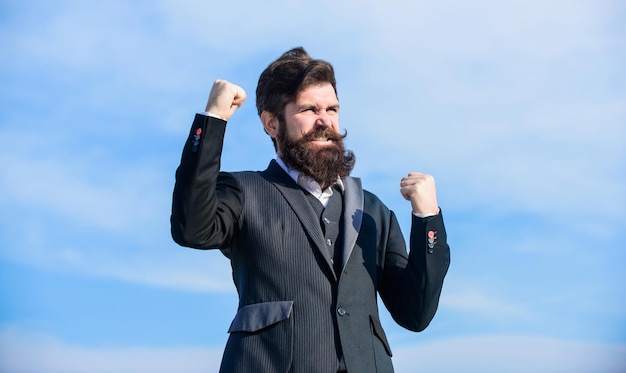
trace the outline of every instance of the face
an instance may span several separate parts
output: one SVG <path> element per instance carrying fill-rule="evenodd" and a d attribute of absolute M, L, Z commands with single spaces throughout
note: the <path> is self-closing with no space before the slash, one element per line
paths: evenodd
<path fill-rule="evenodd" d="M 311 86 L 300 92 L 295 101 L 286 105 L 284 111 L 284 129 L 286 137 L 291 140 L 298 140 L 308 133 L 318 128 L 327 128 L 339 134 L 339 101 L 331 84 L 327 83 L 324 84 Z M 307 142 L 311 147 L 323 147 L 332 145 L 333 141 L 327 137 L 323 136 L 319 136 Z M 282 146 L 279 142 L 278 147 L 278 155 L 282 157 L 281 150 Z M 272 136 L 280 142 L 280 138 Z"/>
<path fill-rule="evenodd" d="M 261 117 L 266 131 L 277 143 L 277 153 L 287 166 L 310 176 L 318 182 L 323 189 L 335 183 L 338 177 L 347 177 L 354 166 L 354 154 L 344 147 L 343 140 L 346 134 L 340 135 L 339 130 L 338 113 L 339 105 L 337 97 L 331 84 L 323 84 L 306 88 L 297 96 L 296 100 L 285 107 L 284 114 L 284 122 L 280 122 L 277 118 L 267 112 L 262 112 Z"/>

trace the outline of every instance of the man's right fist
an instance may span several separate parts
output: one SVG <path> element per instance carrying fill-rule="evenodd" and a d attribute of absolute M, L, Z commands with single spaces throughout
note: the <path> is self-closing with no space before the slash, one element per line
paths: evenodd
<path fill-rule="evenodd" d="M 240 87 L 227 81 L 218 79 L 213 84 L 205 110 L 210 113 L 219 117 L 224 120 L 228 121 L 235 111 L 237 109 L 243 104 L 246 98 L 246 92 Z"/>

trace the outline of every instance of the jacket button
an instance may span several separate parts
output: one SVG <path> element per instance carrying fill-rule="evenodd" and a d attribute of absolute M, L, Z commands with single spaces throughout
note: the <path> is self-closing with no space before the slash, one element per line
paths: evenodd
<path fill-rule="evenodd" d="M 346 313 L 346 312 L 343 308 L 339 308 L 338 307 L 337 312 L 340 316 L 344 316 Z"/>

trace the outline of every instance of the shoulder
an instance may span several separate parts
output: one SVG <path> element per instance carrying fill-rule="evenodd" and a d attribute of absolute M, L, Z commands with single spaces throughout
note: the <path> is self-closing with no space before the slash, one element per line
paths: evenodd
<path fill-rule="evenodd" d="M 253 178 L 260 177 L 258 171 L 238 171 L 234 172 L 222 172 L 232 175 L 234 178 L 243 180 Z"/>
<path fill-rule="evenodd" d="M 379 211 L 388 213 L 389 209 L 385 205 L 375 194 L 363 188 L 361 178 L 350 176 L 343 179 L 342 180 L 344 184 L 345 192 L 344 197 L 354 201 L 355 195 L 359 205 L 361 205 L 361 200 L 364 212 L 373 211 L 371 212 Z"/>
<path fill-rule="evenodd" d="M 364 201 L 364 205 L 367 206 L 377 207 L 379 208 L 388 209 L 386 205 L 380 200 L 378 196 L 373 193 L 369 191 L 364 189 L 363 191 Z"/>
<path fill-rule="evenodd" d="M 271 183 L 264 177 L 260 171 L 238 171 L 234 172 L 220 172 L 220 178 L 233 180 L 237 183 L 245 194 L 257 194 L 266 189 L 270 189 Z"/>
<path fill-rule="evenodd" d="M 243 186 L 255 182 L 255 180 L 262 179 L 258 171 L 241 171 L 231 172 L 221 171 L 219 174 L 219 179 L 224 180 L 234 180 Z"/>
<path fill-rule="evenodd" d="M 381 222 L 388 221 L 393 214 L 393 212 L 380 200 L 378 196 L 373 193 L 363 189 L 363 210 L 364 214 L 370 216 L 375 220 Z"/>

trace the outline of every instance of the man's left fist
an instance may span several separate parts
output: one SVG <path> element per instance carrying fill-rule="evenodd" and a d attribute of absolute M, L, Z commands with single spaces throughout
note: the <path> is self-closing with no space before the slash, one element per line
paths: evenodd
<path fill-rule="evenodd" d="M 436 193 L 435 182 L 433 176 L 416 172 L 410 172 L 407 177 L 402 178 L 400 185 L 401 187 L 400 191 L 403 197 L 411 202 L 413 213 L 420 217 L 424 217 L 437 215 L 439 212 L 439 208 L 436 197 Z"/>

